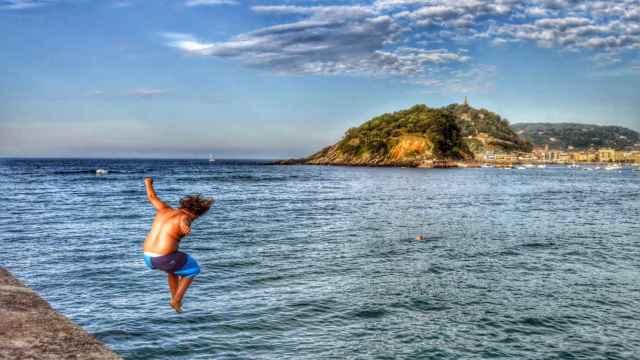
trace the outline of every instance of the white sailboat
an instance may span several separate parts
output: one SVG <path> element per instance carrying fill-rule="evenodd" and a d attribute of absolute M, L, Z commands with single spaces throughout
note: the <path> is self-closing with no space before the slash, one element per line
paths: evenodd
<path fill-rule="evenodd" d="M 216 161 L 212 154 L 209 154 L 209 160 L 207 160 L 211 163 L 215 162 Z"/>

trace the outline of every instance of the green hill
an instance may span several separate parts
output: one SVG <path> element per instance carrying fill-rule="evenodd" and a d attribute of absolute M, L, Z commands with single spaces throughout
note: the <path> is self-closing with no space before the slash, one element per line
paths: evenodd
<path fill-rule="evenodd" d="M 452 104 L 442 109 L 453 113 L 471 151 L 476 153 L 488 150 L 501 151 L 518 151 L 527 152 L 532 149 L 531 144 L 514 132 L 507 119 L 503 118 L 499 115 L 483 108 L 479 109 L 474 108 L 466 104 Z"/>
<path fill-rule="evenodd" d="M 529 141 L 534 145 L 541 146 L 548 144 L 550 148 L 559 149 L 566 149 L 570 147 L 577 149 L 586 149 L 592 147 L 596 148 L 607 147 L 617 149 L 623 149 L 630 148 L 640 143 L 640 133 L 623 127 L 615 126 L 602 126 L 585 124 L 569 123 L 519 123 L 512 126 L 514 130 L 521 136 Z"/>
<path fill-rule="evenodd" d="M 496 114 L 484 109 L 475 109 L 467 105 L 454 104 L 441 108 L 430 108 L 425 105 L 416 105 L 408 109 L 377 116 L 357 127 L 349 129 L 338 143 L 327 147 L 305 159 L 291 160 L 286 163 L 386 166 L 418 166 L 426 161 L 437 160 L 466 160 L 473 159 L 473 153 L 489 149 L 496 150 L 518 150 L 527 151 L 531 147 L 511 130 L 508 122 Z"/>

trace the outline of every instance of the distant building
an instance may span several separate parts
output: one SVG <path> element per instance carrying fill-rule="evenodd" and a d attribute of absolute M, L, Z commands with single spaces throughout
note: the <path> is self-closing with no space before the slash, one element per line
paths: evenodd
<path fill-rule="evenodd" d="M 557 161 L 562 162 L 567 162 L 571 161 L 571 155 L 567 152 L 561 151 L 558 155 Z"/>
<path fill-rule="evenodd" d="M 624 151 L 623 154 L 623 160 L 621 161 L 628 162 L 634 162 L 633 153 L 635 152 L 631 151 Z"/>
<path fill-rule="evenodd" d="M 587 150 L 583 151 L 571 152 L 571 160 L 575 162 L 596 162 L 598 159 L 598 152 L 594 150 Z"/>
<path fill-rule="evenodd" d="M 547 152 L 547 161 L 551 161 L 554 162 L 559 161 L 560 156 L 562 152 L 560 151 L 554 150 L 550 150 L 552 151 Z"/>
<path fill-rule="evenodd" d="M 546 159 L 546 149 L 542 147 L 534 147 L 532 151 L 532 155 L 533 159 L 540 161 L 545 161 Z"/>
<path fill-rule="evenodd" d="M 518 155 L 518 159 L 521 161 L 525 161 L 530 162 L 528 161 L 538 160 L 534 157 L 533 153 L 522 153 Z"/>
<path fill-rule="evenodd" d="M 514 162 L 518 161 L 518 155 L 511 153 L 497 153 L 499 154 L 495 154 L 495 161 L 500 162 Z"/>
<path fill-rule="evenodd" d="M 493 150 L 488 150 L 483 153 L 476 153 L 475 158 L 479 161 L 487 161 L 499 163 L 534 162 L 541 161 L 555 163 L 601 162 L 613 162 L 640 163 L 640 150 L 626 150 L 624 151 L 608 148 L 566 151 L 556 150 L 550 150 L 546 144 L 544 148 L 539 146 L 533 148 L 531 152 L 527 153 L 519 152 L 496 152 Z M 481 133 L 473 138 L 483 141 L 485 141 L 488 134 Z"/>
<path fill-rule="evenodd" d="M 616 156 L 615 154 L 615 150 L 608 148 L 603 148 L 598 150 L 598 157 L 599 161 L 604 162 L 610 162 L 615 161 Z"/>

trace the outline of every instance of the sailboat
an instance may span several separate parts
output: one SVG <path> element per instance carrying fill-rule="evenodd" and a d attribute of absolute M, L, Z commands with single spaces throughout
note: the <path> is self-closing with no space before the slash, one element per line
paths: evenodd
<path fill-rule="evenodd" d="M 215 162 L 216 161 L 212 154 L 209 154 L 209 160 L 207 160 L 211 163 Z"/>

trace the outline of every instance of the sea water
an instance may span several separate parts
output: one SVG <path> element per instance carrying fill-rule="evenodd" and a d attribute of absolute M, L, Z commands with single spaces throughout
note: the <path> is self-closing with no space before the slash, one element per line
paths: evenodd
<path fill-rule="evenodd" d="M 56 308 L 127 359 L 457 359 L 480 358 L 627 359 L 640 357 L 640 172 L 627 169 L 619 171 L 587 171 L 557 167 L 521 170 L 481 169 L 423 169 L 304 166 L 274 166 L 255 161 L 161 160 L 0 160 L 0 266 L 6 267 Z M 143 178 L 153 176 L 158 195 L 174 207 L 182 195 L 200 193 L 217 199 L 213 208 L 193 224 L 192 234 L 183 240 L 180 248 L 194 256 L 203 268 L 184 300 L 184 314 L 176 315 L 170 307 L 165 274 L 145 269 L 141 247 L 155 211 L 146 199 Z M 109 171 L 98 177 L 95 169 Z"/>

